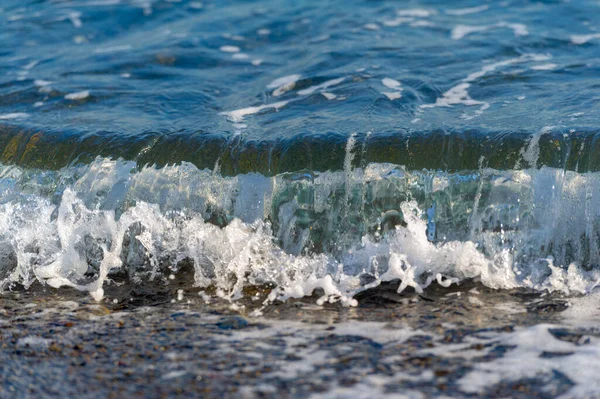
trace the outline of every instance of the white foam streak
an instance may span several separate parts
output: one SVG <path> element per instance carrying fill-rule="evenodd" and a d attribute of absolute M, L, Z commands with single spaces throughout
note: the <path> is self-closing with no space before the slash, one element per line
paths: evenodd
<path fill-rule="evenodd" d="M 445 11 L 445 13 L 449 15 L 460 16 L 478 13 L 485 11 L 489 9 L 489 5 L 482 5 L 480 6 L 457 9 L 450 9 Z"/>
<path fill-rule="evenodd" d="M 396 27 L 401 25 L 405 23 L 408 23 L 414 21 L 414 18 L 410 17 L 397 17 L 397 18 L 390 20 L 385 20 L 382 22 L 384 26 L 391 27 Z"/>
<path fill-rule="evenodd" d="M 580 45 L 585 44 L 591 41 L 596 39 L 600 39 L 600 33 L 593 33 L 595 34 L 577 35 L 571 35 L 570 39 L 573 44 Z"/>
<path fill-rule="evenodd" d="M 0 120 L 23 119 L 26 118 L 30 115 L 29 114 L 21 112 L 15 112 L 17 113 L 0 114 Z"/>
<path fill-rule="evenodd" d="M 275 79 L 270 83 L 267 86 L 268 89 L 276 88 L 271 94 L 276 97 L 281 95 L 291 90 L 295 87 L 296 82 L 302 77 L 298 74 L 294 74 Z"/>
<path fill-rule="evenodd" d="M 239 109 L 225 112 L 221 112 L 220 115 L 225 115 L 233 122 L 239 123 L 243 121 L 245 116 L 256 114 L 264 110 L 271 109 L 276 111 L 285 106 L 290 102 L 288 101 L 274 102 L 276 103 L 267 104 Z"/>
<path fill-rule="evenodd" d="M 553 70 L 557 68 L 558 66 L 557 64 L 551 63 L 546 63 L 548 64 L 535 65 L 530 68 L 533 70 L 538 70 L 542 71 Z"/>
<path fill-rule="evenodd" d="M 545 54 L 524 54 L 522 56 L 484 65 L 479 71 L 471 73 L 458 84 L 442 94 L 442 96 L 437 98 L 435 104 L 424 104 L 419 107 L 423 108 L 448 107 L 455 105 L 482 106 L 475 114 L 479 114 L 490 106 L 488 102 L 474 100 L 469 96 L 468 89 L 472 83 L 490 73 L 495 71 L 500 68 L 516 64 L 532 62 L 540 62 L 549 60 L 551 57 Z"/>
<path fill-rule="evenodd" d="M 386 87 L 395 91 L 391 92 L 382 92 L 383 96 L 384 95 L 391 101 L 402 98 L 402 90 L 401 83 L 398 81 L 388 77 L 382 79 L 382 84 Z"/>
<path fill-rule="evenodd" d="M 478 105 L 487 105 L 487 103 L 480 101 L 475 100 L 470 97 L 467 90 L 470 86 L 470 84 L 465 82 L 453 87 L 444 93 L 443 92 L 442 97 L 437 98 L 435 104 L 427 104 L 421 105 L 421 108 L 448 107 L 460 104 L 469 106 Z"/>
<path fill-rule="evenodd" d="M 493 72 L 502 67 L 521 63 L 534 62 L 540 62 L 549 60 L 551 57 L 545 54 L 525 54 L 517 58 L 513 58 L 489 64 L 483 66 L 481 70 L 470 74 L 462 81 L 467 82 L 473 82 L 491 72 Z"/>
<path fill-rule="evenodd" d="M 413 9 L 398 10 L 397 13 L 400 16 L 406 17 L 410 17 L 425 18 L 433 15 L 437 13 L 435 10 L 425 9 L 420 8 L 417 8 Z"/>
<path fill-rule="evenodd" d="M 381 92 L 381 94 L 385 95 L 390 101 L 397 100 L 395 99 L 400 99 L 402 96 L 401 92 L 397 91 L 395 92 Z"/>
<path fill-rule="evenodd" d="M 309 95 L 317 91 L 323 90 L 333 86 L 336 86 L 343 82 L 346 79 L 343 77 L 339 78 L 326 81 L 318 85 L 312 86 L 302 90 L 298 91 L 298 95 Z"/>
<path fill-rule="evenodd" d="M 218 49 L 222 52 L 229 53 L 236 53 L 240 52 L 240 48 L 238 46 L 224 45 L 226 46 L 222 46 Z"/>
<path fill-rule="evenodd" d="M 72 93 L 65 95 L 65 99 L 72 100 L 81 100 L 85 99 L 89 97 L 90 93 L 88 90 L 84 90 L 86 91 L 83 91 Z"/>
<path fill-rule="evenodd" d="M 382 79 L 382 84 L 387 87 L 391 89 L 398 89 L 401 87 L 401 83 L 398 81 L 387 77 Z"/>
<path fill-rule="evenodd" d="M 499 23 L 492 25 L 468 26 L 470 25 L 458 25 L 453 28 L 451 32 L 451 38 L 455 40 L 459 40 L 473 33 L 482 32 L 498 28 L 508 28 L 513 30 L 515 36 L 521 36 L 528 35 L 529 33 L 527 28 L 524 24 L 516 23 L 499 22 Z"/>
<path fill-rule="evenodd" d="M 267 88 L 271 89 L 283 86 L 291 82 L 295 82 L 299 80 L 301 76 L 298 74 L 292 74 L 294 75 L 289 75 L 282 77 L 276 79 L 267 85 Z"/>

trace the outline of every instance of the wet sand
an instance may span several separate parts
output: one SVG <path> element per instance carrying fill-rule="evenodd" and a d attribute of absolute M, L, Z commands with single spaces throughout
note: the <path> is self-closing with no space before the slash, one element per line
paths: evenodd
<path fill-rule="evenodd" d="M 104 300 L 98 303 L 78 291 L 37 286 L 4 294 L 0 322 L 1 397 L 161 397 L 182 396 L 211 398 L 234 397 L 274 397 L 293 398 L 316 397 L 444 397 L 535 397 L 550 398 L 569 393 L 575 383 L 557 368 L 544 370 L 532 377 L 496 381 L 474 390 L 469 387 L 469 379 L 481 365 L 491 364 L 517 348 L 504 338 L 540 325 L 561 325 L 561 313 L 569 307 L 569 299 L 525 291 L 494 291 L 472 282 L 448 288 L 433 287 L 421 295 L 411 292 L 396 295 L 397 282 L 358 294 L 359 306 L 351 309 L 337 304 L 315 305 L 317 296 L 260 307 L 260 303 L 268 289 L 258 288 L 236 304 L 214 299 L 208 303 L 182 279 L 147 291 L 125 286 L 109 289 Z M 555 340 L 577 347 L 590 342 L 597 333 L 589 329 L 547 327 Z M 557 363 L 573 353 L 547 351 L 538 355 Z"/>

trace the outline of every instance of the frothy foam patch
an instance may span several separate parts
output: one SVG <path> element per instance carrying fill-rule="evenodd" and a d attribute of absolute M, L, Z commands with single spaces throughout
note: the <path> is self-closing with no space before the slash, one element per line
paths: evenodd
<path fill-rule="evenodd" d="M 489 5 L 482 5 L 480 6 L 457 9 L 450 9 L 445 11 L 446 14 L 450 15 L 459 16 L 466 15 L 483 12 L 489 9 Z"/>
<path fill-rule="evenodd" d="M 401 83 L 398 81 L 387 77 L 382 79 L 381 83 L 386 87 L 395 91 L 391 92 L 380 92 L 384 95 L 391 101 L 402 98 L 402 90 Z"/>
<path fill-rule="evenodd" d="M 442 97 L 437 98 L 435 104 L 424 104 L 419 107 L 423 108 L 446 107 L 460 104 L 470 106 L 478 105 L 485 106 L 485 108 L 489 107 L 488 103 L 472 99 L 469 95 L 467 89 L 471 86 L 470 83 L 463 82 L 453 87 L 444 93 L 443 92 Z"/>
<path fill-rule="evenodd" d="M 245 60 L 249 59 L 249 56 L 247 54 L 243 53 L 234 53 L 233 55 L 232 53 L 232 58 L 238 60 Z"/>
<path fill-rule="evenodd" d="M 488 64 L 483 66 L 479 71 L 471 73 L 458 84 L 442 94 L 442 97 L 437 98 L 435 104 L 424 104 L 419 107 L 424 108 L 431 108 L 439 106 L 446 107 L 460 104 L 470 106 L 480 105 L 481 107 L 475 114 L 479 114 L 489 107 L 489 103 L 472 99 L 469 94 L 467 89 L 471 86 L 471 84 L 489 73 L 493 72 L 500 68 L 516 64 L 532 62 L 539 62 L 549 60 L 551 57 L 545 54 L 524 54 L 522 56 Z"/>
<path fill-rule="evenodd" d="M 276 103 L 267 104 L 239 109 L 225 112 L 221 112 L 220 115 L 224 115 L 228 117 L 231 121 L 236 122 L 242 122 L 246 116 L 256 114 L 264 110 L 272 109 L 276 111 L 285 106 L 290 102 L 287 101 L 274 102 Z"/>
<path fill-rule="evenodd" d="M 17 113 L 0 114 L 0 120 L 4 120 L 19 119 L 27 118 L 29 115 L 29 114 L 21 112 L 15 112 Z"/>
<path fill-rule="evenodd" d="M 236 53 L 241 51 L 240 47 L 236 46 L 228 45 L 224 45 L 226 46 L 222 46 L 218 49 L 222 52 L 229 53 Z"/>
<path fill-rule="evenodd" d="M 385 95 L 390 101 L 397 100 L 395 99 L 400 99 L 402 96 L 401 92 L 381 92 L 381 94 Z"/>
<path fill-rule="evenodd" d="M 71 22 L 75 28 L 81 28 L 83 24 L 81 18 L 81 12 L 75 11 L 70 11 L 68 17 L 67 17 Z"/>
<path fill-rule="evenodd" d="M 397 18 L 390 20 L 385 20 L 382 22 L 384 26 L 391 27 L 396 27 L 401 25 L 405 23 L 408 23 L 414 21 L 414 18 L 410 17 L 397 17 Z"/>
<path fill-rule="evenodd" d="M 52 82 L 44 80 L 38 79 L 34 81 L 34 85 L 39 86 L 37 87 L 42 87 L 50 85 Z"/>
<path fill-rule="evenodd" d="M 64 98 L 68 100 L 82 100 L 87 98 L 90 96 L 90 92 L 88 90 L 84 90 L 86 91 L 82 91 L 73 93 L 66 94 Z"/>
<path fill-rule="evenodd" d="M 413 9 L 398 10 L 397 15 L 405 17 L 425 18 L 437 14 L 435 10 L 419 8 L 418 8 Z"/>
<path fill-rule="evenodd" d="M 458 25 L 453 28 L 451 32 L 451 38 L 455 40 L 459 40 L 470 34 L 479 32 L 483 32 L 494 29 L 499 28 L 508 28 L 513 30 L 515 36 L 523 36 L 529 34 L 527 27 L 523 24 L 517 23 L 513 23 L 502 22 L 492 25 L 471 26 L 467 25 Z"/>
<path fill-rule="evenodd" d="M 481 70 L 470 74 L 462 81 L 467 82 L 473 82 L 479 79 L 489 73 L 493 72 L 502 67 L 508 66 L 516 64 L 532 62 L 540 62 L 548 60 L 552 58 L 546 54 L 524 54 L 522 56 L 488 64 L 483 66 Z"/>
<path fill-rule="evenodd" d="M 462 391 L 468 393 L 475 393 L 482 392 L 494 385 L 504 381 L 516 381 L 529 378 L 534 378 L 549 372 L 560 372 L 576 384 L 563 396 L 571 398 L 583 398 L 598 397 L 600 393 L 600 387 L 596 384 L 590 384 L 600 372 L 600 366 L 597 361 L 600 356 L 600 341 L 595 337 L 590 336 L 586 345 L 560 340 L 552 334 L 552 330 L 560 329 L 564 326 L 556 325 L 540 324 L 532 327 L 518 329 L 512 333 L 498 334 L 501 345 L 510 349 L 498 359 L 490 361 L 484 361 L 476 363 L 474 369 L 461 378 L 458 383 Z M 558 363 L 553 356 L 562 356 Z"/>
<path fill-rule="evenodd" d="M 298 74 L 294 74 L 275 79 L 270 83 L 267 86 L 268 89 L 275 89 L 271 94 L 276 97 L 294 89 L 296 82 L 302 77 Z"/>
<path fill-rule="evenodd" d="M 548 64 L 535 65 L 530 68 L 533 70 L 539 70 L 543 71 L 556 69 L 558 66 L 557 64 L 551 63 L 546 63 Z"/>
<path fill-rule="evenodd" d="M 591 41 L 596 39 L 600 39 L 600 33 L 593 33 L 595 34 L 577 35 L 571 35 L 570 39 L 573 44 L 582 45 L 580 44 L 585 44 Z"/>
<path fill-rule="evenodd" d="M 412 27 L 432 27 L 436 26 L 436 24 L 430 21 L 423 20 L 419 20 L 417 21 L 411 22 L 410 25 Z"/>
<path fill-rule="evenodd" d="M 345 79 L 344 77 L 340 77 L 342 78 L 332 79 L 324 82 L 318 85 L 312 86 L 302 90 L 298 91 L 298 95 L 309 95 L 317 91 L 323 90 L 329 88 L 333 86 L 336 86 L 342 83 Z"/>
<path fill-rule="evenodd" d="M 401 87 L 401 83 L 398 81 L 387 77 L 382 79 L 382 84 L 388 88 L 393 89 L 400 89 Z"/>

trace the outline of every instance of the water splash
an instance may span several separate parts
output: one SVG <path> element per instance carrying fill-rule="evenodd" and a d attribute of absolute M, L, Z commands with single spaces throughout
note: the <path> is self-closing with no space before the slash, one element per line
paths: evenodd
<path fill-rule="evenodd" d="M 597 173 L 583 174 L 550 168 L 504 171 L 485 169 L 468 173 L 414 172 L 392 164 L 370 164 L 363 168 L 352 168 L 353 139 L 348 141 L 347 169 L 337 172 L 304 172 L 267 177 L 254 173 L 227 178 L 185 163 L 177 166 L 137 168 L 133 162 L 97 158 L 92 164 L 65 168 L 54 172 L 7 166 L 1 168 L 0 223 L 0 277 L 5 288 L 17 283 L 28 286 L 37 280 L 55 287 L 69 285 L 100 298 L 113 273 L 126 273 L 134 284 L 165 278 L 186 263 L 193 263 L 196 286 L 214 286 L 222 297 L 239 299 L 245 286 L 272 283 L 276 286 L 268 300 L 305 296 L 319 288 L 325 294 L 321 301 L 338 299 L 350 304 L 355 293 L 384 281 L 402 279 L 400 290 L 411 286 L 419 292 L 435 281 L 443 285 L 474 278 L 495 289 L 521 287 L 586 293 L 598 280 L 600 228 L 600 199 L 591 195 L 600 177 Z"/>

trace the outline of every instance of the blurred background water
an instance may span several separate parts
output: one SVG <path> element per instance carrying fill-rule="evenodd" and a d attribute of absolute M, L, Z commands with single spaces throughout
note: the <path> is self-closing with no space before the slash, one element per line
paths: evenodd
<path fill-rule="evenodd" d="M 597 30 L 600 4 L 596 1 L 506 1 L 475 2 L 407 1 L 402 3 L 379 1 L 234 1 L 141 0 L 39 1 L 5 0 L 0 7 L 0 118 L 4 131 L 8 125 L 40 133 L 35 145 L 61 146 L 63 155 L 49 154 L 44 166 L 64 166 L 83 154 L 138 158 L 150 150 L 142 163 L 191 161 L 202 167 L 214 166 L 214 153 L 224 147 L 275 147 L 298 155 L 297 143 L 313 143 L 314 158 L 329 158 L 331 154 L 316 151 L 323 146 L 339 152 L 351 134 L 369 135 L 369 140 L 405 146 L 403 138 L 420 139 L 436 132 L 443 137 L 454 134 L 460 142 L 470 132 L 465 141 L 503 143 L 518 150 L 527 138 L 548 126 L 564 135 L 585 135 L 584 141 L 595 141 L 599 111 L 600 34 Z M 335 163 L 304 162 L 281 169 L 311 168 L 316 169 L 341 168 L 343 153 Z M 426 159 L 417 167 L 445 167 L 434 159 Z M 432 155 L 448 150 L 443 142 L 432 145 Z M 1 161 L 10 163 L 26 161 L 5 153 Z M 472 165 L 478 163 L 481 149 L 471 151 Z M 254 165 L 231 169 L 229 173 L 252 170 Z M 210 142 L 216 147 L 199 154 Z"/>

